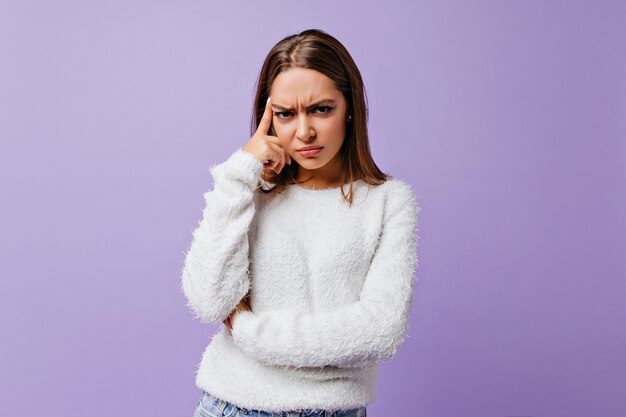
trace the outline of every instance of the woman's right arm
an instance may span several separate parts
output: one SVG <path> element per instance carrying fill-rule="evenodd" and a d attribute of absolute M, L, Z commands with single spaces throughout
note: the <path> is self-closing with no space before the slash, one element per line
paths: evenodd
<path fill-rule="evenodd" d="M 182 291 L 188 301 L 187 305 L 203 323 L 219 323 L 225 320 L 248 291 L 250 282 L 249 276 L 248 233 L 250 225 L 255 213 L 254 193 L 258 186 L 258 179 L 265 165 L 240 147 L 225 161 L 210 168 L 214 183 L 213 190 L 204 193 L 205 206 L 202 218 L 197 228 L 193 232 L 193 239 L 186 254 L 181 279 Z"/>

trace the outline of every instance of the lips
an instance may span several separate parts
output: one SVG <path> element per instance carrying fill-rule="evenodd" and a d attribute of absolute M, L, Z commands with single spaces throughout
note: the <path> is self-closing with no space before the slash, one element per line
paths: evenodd
<path fill-rule="evenodd" d="M 306 147 L 298 149 L 298 151 L 307 151 L 316 149 L 320 149 L 323 147 L 319 146 L 309 146 L 311 147 Z"/>
<path fill-rule="evenodd" d="M 320 153 L 323 148 L 324 147 L 319 147 L 317 148 L 312 148 L 301 150 L 303 149 L 299 150 L 298 151 L 301 156 L 308 157 L 314 156 Z"/>

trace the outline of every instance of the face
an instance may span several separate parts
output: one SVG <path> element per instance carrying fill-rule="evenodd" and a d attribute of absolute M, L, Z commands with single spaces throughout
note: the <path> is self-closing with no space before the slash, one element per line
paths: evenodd
<path fill-rule="evenodd" d="M 341 160 L 339 152 L 345 137 L 347 119 L 346 108 L 346 100 L 330 78 L 318 71 L 306 68 L 293 68 L 279 74 L 274 81 L 269 95 L 272 99 L 274 131 L 284 149 L 300 166 L 299 173 L 308 177 L 311 173 L 315 177 L 328 180 L 337 177 L 341 171 Z M 319 146 L 322 150 L 310 156 L 297 150 L 308 146 Z"/>

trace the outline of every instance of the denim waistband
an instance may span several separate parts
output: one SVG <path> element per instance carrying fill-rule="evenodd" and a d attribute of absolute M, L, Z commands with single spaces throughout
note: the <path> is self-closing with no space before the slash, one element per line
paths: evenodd
<path fill-rule="evenodd" d="M 366 417 L 366 407 L 362 407 L 345 410 L 304 409 L 294 409 L 286 411 L 267 411 L 263 410 L 247 409 L 221 399 L 207 391 L 203 391 L 201 402 L 204 402 L 205 406 L 211 407 L 220 415 L 224 415 L 225 410 L 227 410 L 226 415 L 233 417 L 237 415 L 265 416 L 280 417 Z"/>

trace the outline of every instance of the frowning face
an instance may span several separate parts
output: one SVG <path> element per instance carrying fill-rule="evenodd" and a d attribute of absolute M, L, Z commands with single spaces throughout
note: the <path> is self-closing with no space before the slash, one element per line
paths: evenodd
<path fill-rule="evenodd" d="M 273 125 L 274 131 L 284 149 L 300 166 L 300 174 L 328 180 L 338 175 L 341 171 L 341 160 L 339 152 L 345 138 L 346 128 L 346 100 L 330 78 L 318 71 L 306 68 L 293 68 L 279 74 L 274 80 L 269 94 L 273 111 Z M 311 146 L 322 148 L 312 152 L 306 152 L 300 149 Z"/>

